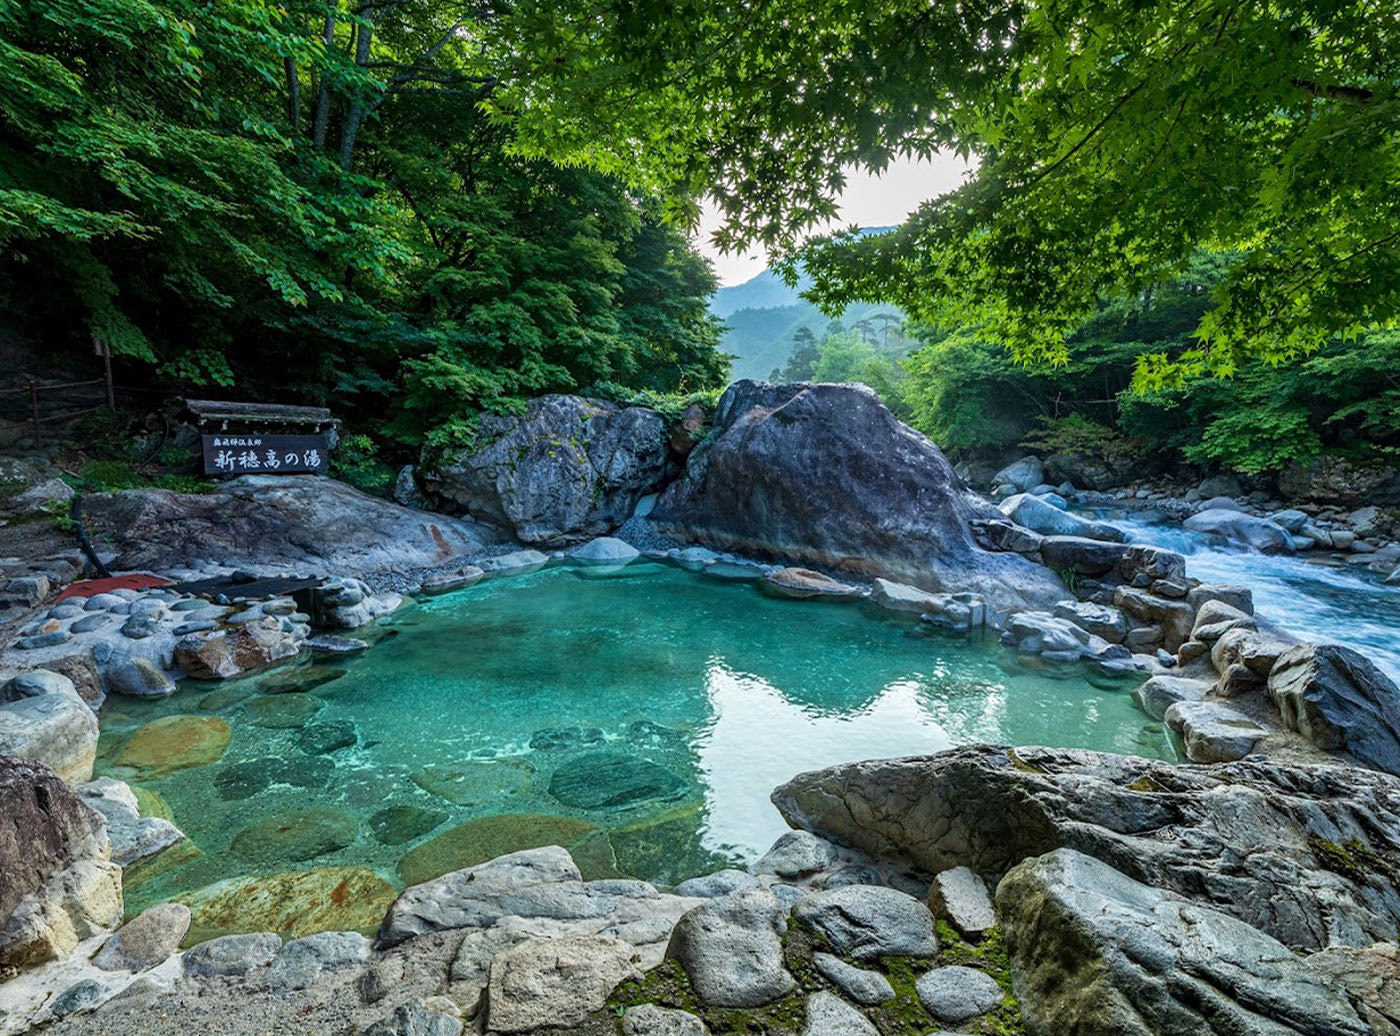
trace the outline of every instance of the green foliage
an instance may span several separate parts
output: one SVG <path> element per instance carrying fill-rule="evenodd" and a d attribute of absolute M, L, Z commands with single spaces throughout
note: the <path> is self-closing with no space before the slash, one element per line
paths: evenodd
<path fill-rule="evenodd" d="M 836 235 L 803 256 L 818 298 L 835 309 L 853 300 L 885 300 L 932 324 L 973 328 L 1024 358 L 1064 364 L 1069 340 L 1105 297 L 1135 298 L 1180 274 L 1201 246 L 1239 253 L 1214 291 L 1215 305 L 1194 324 L 1191 348 L 1157 356 L 1139 372 L 1140 388 L 1176 387 L 1204 373 L 1233 373 L 1252 360 L 1291 360 L 1400 318 L 1400 156 L 1400 24 L 1387 4 L 1146 0 L 983 0 L 955 5 L 899 0 L 873 5 L 810 0 L 746 7 L 741 18 L 708 3 L 559 5 L 527 0 L 512 6 L 514 68 L 533 67 L 492 99 L 498 113 L 516 120 L 524 149 L 605 168 L 646 184 L 710 189 L 727 221 L 717 239 L 735 247 L 757 240 L 793 252 L 803 230 L 829 220 L 849 166 L 879 171 L 896 155 L 924 156 L 938 149 L 976 159 L 976 171 L 961 187 L 926 203 L 897 231 L 877 236 Z"/>
<path fill-rule="evenodd" d="M 1120 432 L 1077 413 L 1070 413 L 1063 417 L 1053 418 L 1042 415 L 1038 420 L 1038 428 L 1023 440 L 1021 444 L 1043 453 L 1059 453 L 1101 457 L 1123 456 L 1142 452 L 1143 444 L 1126 442 Z"/>
<path fill-rule="evenodd" d="M 890 326 L 877 320 L 867 320 L 855 325 L 860 329 L 848 331 L 840 321 L 832 320 L 820 341 L 804 327 L 793 335 L 792 350 L 785 365 L 773 371 L 771 377 L 773 381 L 807 381 L 863 384 L 873 389 L 896 415 L 907 418 L 908 410 L 904 394 L 906 376 L 901 360 L 906 355 L 909 342 L 901 331 L 889 334 Z"/>
<path fill-rule="evenodd" d="M 727 367 L 706 305 L 714 275 L 680 232 L 663 222 L 659 200 L 597 171 L 519 157 L 508 129 L 491 121 L 478 104 L 503 85 L 482 57 L 509 30 L 495 20 L 431 0 L 272 4 L 264 0 L 37 0 L 0 7 L 0 303 L 60 355 L 90 357 L 92 336 L 111 344 L 121 371 L 146 371 L 175 386 L 215 386 L 223 393 L 320 403 L 374 416 L 385 450 L 407 452 L 421 442 L 462 438 L 476 410 L 513 410 L 530 396 L 607 380 L 660 393 L 701 391 L 722 383 Z"/>
<path fill-rule="evenodd" d="M 364 491 L 372 493 L 384 493 L 392 486 L 396 472 L 380 459 L 378 446 L 370 436 L 365 434 L 352 434 L 342 438 L 332 455 L 331 470 L 336 477 Z"/>
<path fill-rule="evenodd" d="M 102 460 L 95 460 L 84 463 L 78 472 L 78 483 L 84 488 L 99 492 L 112 492 L 142 487 L 149 484 L 149 480 L 130 465 L 118 461 Z"/>

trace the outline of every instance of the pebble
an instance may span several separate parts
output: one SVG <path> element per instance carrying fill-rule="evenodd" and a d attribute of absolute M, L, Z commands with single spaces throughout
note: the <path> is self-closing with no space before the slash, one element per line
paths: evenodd
<path fill-rule="evenodd" d="M 65 630 L 58 630 L 20 638 L 15 645 L 21 650 L 35 650 L 62 644 L 71 639 L 71 633 Z"/>
<path fill-rule="evenodd" d="M 872 1006 L 894 999 L 894 991 L 888 980 L 879 972 L 863 969 L 850 964 L 833 955 L 821 952 L 813 954 L 813 963 L 817 971 L 852 1000 L 863 1005 Z"/>
<path fill-rule="evenodd" d="M 99 630 L 111 624 L 115 620 L 112 615 L 99 612 L 85 615 L 73 623 L 69 628 L 71 633 L 84 633 Z"/>

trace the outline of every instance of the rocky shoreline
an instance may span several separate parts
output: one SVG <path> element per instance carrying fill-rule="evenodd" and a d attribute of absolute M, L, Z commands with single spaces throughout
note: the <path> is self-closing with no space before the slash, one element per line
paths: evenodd
<path fill-rule="evenodd" d="M 1180 554 L 1124 541 L 1117 529 L 1067 507 L 1152 507 L 1227 541 L 1382 569 L 1400 559 L 1382 515 L 1273 509 L 1274 500 L 1179 499 L 1143 487 L 1106 494 L 1047 484 L 1034 458 L 991 474 L 992 503 L 969 489 L 938 451 L 858 387 L 738 383 L 726 392 L 708 430 L 691 415 L 671 432 L 654 412 L 552 396 L 491 428 L 490 441 L 403 475 L 399 497 L 466 511 L 457 517 L 373 499 L 325 478 L 241 478 L 199 498 L 150 489 L 98 495 L 88 505 L 97 541 L 114 567 L 160 577 L 147 586 L 50 599 L 83 574 L 81 556 L 18 561 L 0 584 L 15 638 L 0 653 L 0 916 L 0 1032 L 185 1032 L 216 1015 L 234 1032 L 311 1031 L 456 1034 L 461 1031 L 919 1033 L 935 1029 L 1033 1033 L 1400 1032 L 1400 689 L 1355 650 L 1296 641 L 1255 613 L 1249 588 L 1190 580 Z M 227 680 L 305 655 L 365 649 L 352 632 L 395 610 L 405 593 L 439 593 L 561 562 L 614 570 L 646 558 L 802 601 L 857 602 L 961 636 L 995 635 L 1020 667 L 1060 667 L 1132 689 L 1139 707 L 1174 731 L 1191 766 L 1046 748 L 962 748 L 931 757 L 865 763 L 797 776 L 773 795 L 794 830 L 747 872 L 727 871 L 665 890 L 634 880 L 584 881 L 564 848 L 530 849 L 405 889 L 370 939 L 358 932 L 231 935 L 185 949 L 191 911 L 169 903 L 122 922 L 122 870 L 176 850 L 183 836 L 169 821 L 147 815 L 123 782 L 92 776 L 98 709 L 106 696 L 162 697 L 185 675 Z M 178 732 L 188 752 L 217 751 L 230 732 L 213 716 Z M 269 578 L 299 589 L 240 596 Z M 213 579 L 224 591 L 187 592 Z"/>

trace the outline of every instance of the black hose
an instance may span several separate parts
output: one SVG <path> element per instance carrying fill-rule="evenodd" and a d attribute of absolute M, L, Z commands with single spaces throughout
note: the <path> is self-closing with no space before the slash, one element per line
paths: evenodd
<path fill-rule="evenodd" d="M 76 492 L 72 500 L 71 514 L 80 548 L 98 575 L 103 578 L 111 578 L 111 573 L 96 553 L 85 530 L 82 519 L 82 492 Z"/>

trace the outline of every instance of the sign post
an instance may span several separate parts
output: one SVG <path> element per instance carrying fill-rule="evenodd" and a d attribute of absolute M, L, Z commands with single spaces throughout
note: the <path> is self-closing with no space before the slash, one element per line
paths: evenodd
<path fill-rule="evenodd" d="M 210 475 L 273 474 L 326 473 L 330 450 L 328 438 L 325 434 L 220 433 L 202 435 L 204 473 Z"/>

